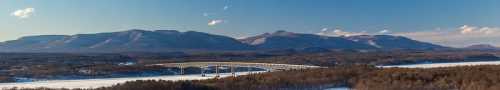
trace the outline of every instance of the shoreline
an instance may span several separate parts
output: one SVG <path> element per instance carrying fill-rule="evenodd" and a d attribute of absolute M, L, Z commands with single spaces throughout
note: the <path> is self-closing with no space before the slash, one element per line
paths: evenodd
<path fill-rule="evenodd" d="M 173 81 L 186 80 L 202 80 L 215 78 L 215 74 L 209 74 L 208 73 L 206 77 L 201 77 L 201 75 L 199 74 L 194 74 L 190 75 L 174 75 L 162 76 L 142 77 L 138 77 L 118 78 L 114 78 L 96 79 L 92 79 L 70 80 L 49 80 L 45 81 L 27 82 L 4 83 L 0 83 L 0 89 L 17 88 L 37 88 L 41 87 L 48 88 L 66 88 L 70 89 L 77 88 L 96 88 L 110 86 L 129 81 L 144 80 L 169 80 Z M 220 73 L 220 78 L 229 77 L 233 75 L 230 73 Z M 250 74 L 249 72 L 237 72 L 236 75 L 237 76 Z M 264 71 L 253 71 L 255 72 L 251 72 L 252 74 L 266 72 Z"/>

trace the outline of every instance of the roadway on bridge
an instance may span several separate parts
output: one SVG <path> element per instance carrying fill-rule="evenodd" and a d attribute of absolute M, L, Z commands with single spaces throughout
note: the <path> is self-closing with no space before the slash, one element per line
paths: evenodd
<path fill-rule="evenodd" d="M 214 67 L 216 68 L 216 72 L 217 76 L 219 72 L 219 67 L 229 67 L 232 74 L 233 73 L 234 75 L 235 71 L 234 68 L 238 67 L 259 68 L 264 69 L 270 72 L 271 71 L 275 71 L 294 70 L 308 69 L 315 68 L 321 68 L 320 66 L 306 65 L 301 65 L 283 64 L 263 63 L 259 63 L 241 62 L 186 62 L 182 63 L 171 63 L 153 64 L 152 66 L 172 67 L 180 68 L 180 74 L 184 74 L 184 70 L 182 69 L 189 67 L 194 67 L 201 68 L 202 71 L 201 72 L 202 76 L 204 76 L 204 68 L 210 67 Z"/>

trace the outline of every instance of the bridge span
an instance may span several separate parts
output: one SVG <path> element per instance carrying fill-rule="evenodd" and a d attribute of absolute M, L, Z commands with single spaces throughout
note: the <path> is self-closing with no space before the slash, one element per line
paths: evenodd
<path fill-rule="evenodd" d="M 167 63 L 157 64 L 153 64 L 153 66 L 173 67 L 179 68 L 180 70 L 180 74 L 184 74 L 184 70 L 182 69 L 189 67 L 196 67 L 201 68 L 201 75 L 204 76 L 205 76 L 204 72 L 205 68 L 210 67 L 215 67 L 216 70 L 215 71 L 216 75 L 219 76 L 219 68 L 222 67 L 229 67 L 230 70 L 233 75 L 235 75 L 235 68 L 238 67 L 246 67 L 250 69 L 251 68 L 261 68 L 267 70 L 268 72 L 275 71 L 293 70 L 297 70 L 315 68 L 322 68 L 318 66 L 306 65 L 301 65 L 283 64 L 263 63 L 259 63 L 239 62 L 185 62 L 183 63 Z"/>

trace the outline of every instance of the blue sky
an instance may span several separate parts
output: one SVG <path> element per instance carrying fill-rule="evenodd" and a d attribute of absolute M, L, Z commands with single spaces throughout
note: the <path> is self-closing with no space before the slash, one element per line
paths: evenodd
<path fill-rule="evenodd" d="M 235 37 L 241 37 L 250 36 L 266 32 L 272 32 L 278 30 L 284 30 L 303 33 L 318 33 L 325 29 L 324 34 L 334 35 L 345 34 L 391 34 L 407 36 L 416 39 L 451 46 L 462 46 L 482 43 L 500 45 L 500 40 L 495 40 L 500 37 L 500 15 L 500 0 L 494 0 L 0 0 L 0 41 L 15 39 L 27 35 L 60 34 L 66 34 L 89 33 L 122 31 L 130 29 L 170 29 L 183 31 L 191 30 Z"/>

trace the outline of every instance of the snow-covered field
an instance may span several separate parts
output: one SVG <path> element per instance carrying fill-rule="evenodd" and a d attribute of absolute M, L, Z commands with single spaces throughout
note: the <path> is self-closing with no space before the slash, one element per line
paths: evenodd
<path fill-rule="evenodd" d="M 214 78 L 215 74 L 209 74 L 208 73 L 206 77 L 200 77 L 202 76 L 197 74 L 195 75 L 176 75 L 164 76 L 146 77 L 142 77 L 120 78 L 116 78 L 94 79 L 72 80 L 54 80 L 42 81 L 30 82 L 8 83 L 0 83 L 0 87 L 1 89 L 17 87 L 20 88 L 35 88 L 39 87 L 58 88 L 94 88 L 107 86 L 111 86 L 119 83 L 123 83 L 127 81 L 144 80 L 170 80 L 174 81 L 179 80 L 198 80 Z M 223 77 L 227 77 L 231 76 L 231 73 L 221 73 L 220 76 Z M 239 72 L 235 74 L 238 75 L 246 75 L 250 73 L 246 72 Z M 259 73 L 264 71 L 254 71 L 256 72 L 251 72 L 254 73 Z"/>
<path fill-rule="evenodd" d="M 467 66 L 482 65 L 500 65 L 500 61 L 480 61 L 476 62 L 462 62 L 446 63 L 436 63 L 422 64 L 418 64 L 402 65 L 394 65 L 384 66 L 380 66 L 378 67 L 387 68 L 392 68 L 396 67 L 401 68 L 430 68 L 447 67 L 463 66 Z"/>

